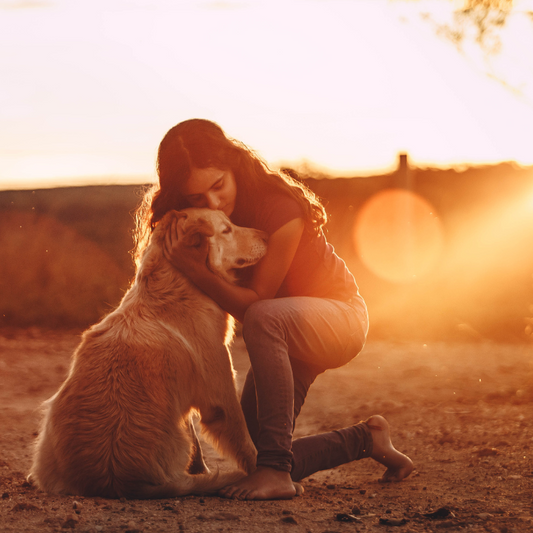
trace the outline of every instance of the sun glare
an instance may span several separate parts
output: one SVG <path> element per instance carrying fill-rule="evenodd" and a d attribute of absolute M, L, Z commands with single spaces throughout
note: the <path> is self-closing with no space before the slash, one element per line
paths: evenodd
<path fill-rule="evenodd" d="M 408 190 L 398 189 L 390 189 L 376 194 L 368 200 L 361 210 L 356 222 L 353 232 L 354 243 L 365 266 L 375 274 L 386 280 L 397 283 L 407 283 L 417 281 L 435 267 L 442 253 L 444 240 L 442 225 L 434 209 L 429 202 Z"/>

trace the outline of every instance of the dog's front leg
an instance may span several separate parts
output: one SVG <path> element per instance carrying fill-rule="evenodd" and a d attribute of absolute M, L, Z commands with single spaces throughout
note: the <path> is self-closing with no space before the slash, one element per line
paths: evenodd
<path fill-rule="evenodd" d="M 210 472 L 205 462 L 202 450 L 194 424 L 192 417 L 192 415 L 189 415 L 188 423 L 188 427 L 192 443 L 190 459 L 187 468 L 188 473 L 193 475 L 198 474 L 202 474 Z"/>
<path fill-rule="evenodd" d="M 238 466 L 248 474 L 252 472 L 256 469 L 256 460 L 257 452 L 247 430 L 243 414 L 235 393 L 232 400 L 225 399 L 224 405 L 218 404 L 204 407 L 200 409 L 202 418 L 201 423 L 215 446 L 222 455 L 231 457 L 237 462 Z"/>

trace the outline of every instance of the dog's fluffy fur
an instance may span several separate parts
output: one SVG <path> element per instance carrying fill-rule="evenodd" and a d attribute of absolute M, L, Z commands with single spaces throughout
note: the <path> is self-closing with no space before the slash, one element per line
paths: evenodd
<path fill-rule="evenodd" d="M 235 389 L 233 368 L 227 346 L 233 334 L 233 320 L 168 262 L 163 253 L 165 234 L 173 219 L 177 219 L 179 239 L 192 247 L 203 239 L 209 242 L 208 267 L 228 280 L 233 280 L 233 269 L 253 264 L 266 252 L 264 233 L 234 226 L 222 212 L 203 208 L 169 212 L 157 226 L 144 253 L 134 282 L 117 309 L 83 334 L 81 343 L 74 354 L 68 377 L 57 393 L 44 404 L 45 415 L 36 445 L 33 465 L 29 476 L 39 488 L 51 493 L 118 498 L 122 497 L 140 499 L 173 497 L 194 493 L 213 492 L 255 470 L 256 451 L 248 434 Z M 205 466 L 191 419 L 195 412 L 201 414 L 201 427 L 221 454 L 234 458 L 241 470 L 211 474 Z"/>

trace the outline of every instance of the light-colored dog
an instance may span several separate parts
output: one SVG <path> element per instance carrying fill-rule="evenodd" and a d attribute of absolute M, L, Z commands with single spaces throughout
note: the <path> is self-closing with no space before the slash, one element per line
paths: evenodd
<path fill-rule="evenodd" d="M 81 343 L 74 354 L 68 377 L 56 394 L 44 404 L 45 415 L 37 442 L 30 477 L 39 488 L 51 493 L 136 499 L 167 498 L 194 493 L 214 492 L 255 470 L 256 451 L 248 434 L 235 389 L 234 376 L 228 345 L 233 335 L 233 319 L 170 264 L 163 254 L 166 232 L 173 219 L 177 219 L 179 239 L 192 246 L 204 239 L 208 241 L 208 267 L 227 280 L 233 281 L 233 269 L 255 264 L 266 252 L 265 233 L 235 226 L 221 211 L 194 208 L 168 213 L 157 226 L 144 253 L 133 284 L 116 310 L 83 334 Z M 201 427 L 219 452 L 234 459 L 241 470 L 211 473 L 206 469 L 191 419 L 195 411 L 201 415 Z"/>

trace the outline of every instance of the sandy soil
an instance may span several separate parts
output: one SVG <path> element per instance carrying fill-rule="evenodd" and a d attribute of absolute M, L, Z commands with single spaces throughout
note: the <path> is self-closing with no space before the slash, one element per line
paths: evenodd
<path fill-rule="evenodd" d="M 298 436 L 350 425 L 372 414 L 383 414 L 390 422 L 395 446 L 412 457 L 416 469 L 408 479 L 396 484 L 378 484 L 384 468 L 368 459 L 316 474 L 304 481 L 305 495 L 290 501 L 243 502 L 211 497 L 193 497 L 148 502 L 48 496 L 25 482 L 39 418 L 38 403 L 53 394 L 66 375 L 72 351 L 78 343 L 79 332 L 45 332 L 37 330 L 0 330 L 0 532 L 47 531 L 119 532 L 222 531 L 257 533 L 285 531 L 321 533 L 375 531 L 456 531 L 509 533 L 533 530 L 532 482 L 533 478 L 533 430 L 531 426 L 533 391 L 533 346 L 490 344 L 397 344 L 371 341 L 357 359 L 344 368 L 326 373 L 313 386 L 298 423 Z M 242 341 L 237 338 L 233 356 L 241 380 L 248 364 Z M 221 459 L 209 452 L 209 464 L 221 464 Z"/>

